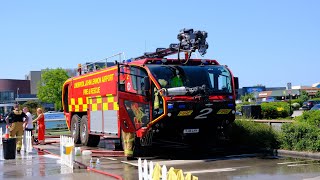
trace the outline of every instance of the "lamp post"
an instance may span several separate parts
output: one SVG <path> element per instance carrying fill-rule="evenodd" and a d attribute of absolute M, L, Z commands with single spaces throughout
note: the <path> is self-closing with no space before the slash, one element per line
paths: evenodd
<path fill-rule="evenodd" d="M 289 83 L 288 81 L 287 86 L 289 97 L 289 106 L 290 110 L 289 111 L 291 117 L 292 111 L 291 102 L 292 98 L 291 93 L 292 95 L 292 85 L 290 81 Z"/>
<path fill-rule="evenodd" d="M 19 93 L 19 86 L 17 89 L 17 100 L 16 100 L 18 103 Z"/>

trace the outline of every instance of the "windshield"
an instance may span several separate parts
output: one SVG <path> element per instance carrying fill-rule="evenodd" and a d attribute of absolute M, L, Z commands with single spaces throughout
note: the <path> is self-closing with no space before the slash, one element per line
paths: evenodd
<path fill-rule="evenodd" d="M 148 65 L 151 72 L 156 79 L 159 83 L 162 88 L 168 88 L 179 87 L 183 86 L 192 88 L 194 87 L 201 86 L 205 85 L 212 93 L 232 93 L 231 80 L 231 75 L 229 71 L 223 66 L 188 66 L 166 65 Z"/>

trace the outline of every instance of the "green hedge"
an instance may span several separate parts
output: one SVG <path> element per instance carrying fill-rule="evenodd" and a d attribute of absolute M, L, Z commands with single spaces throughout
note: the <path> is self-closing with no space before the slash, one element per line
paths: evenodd
<path fill-rule="evenodd" d="M 299 103 L 300 107 L 301 106 L 303 105 L 303 101 L 300 99 L 292 99 L 291 102 L 291 104 L 298 103 Z"/>
<path fill-rule="evenodd" d="M 320 101 L 320 98 L 313 98 L 310 100 Z"/>
<path fill-rule="evenodd" d="M 285 118 L 289 116 L 290 114 L 290 108 L 288 103 L 286 102 L 269 102 L 267 103 L 262 103 L 261 106 L 261 110 L 262 118 L 266 119 L 270 119 Z"/>
<path fill-rule="evenodd" d="M 282 125 L 282 130 L 280 138 L 281 146 L 282 148 L 291 150 L 306 151 L 320 151 L 320 111 L 316 110 L 317 111 L 306 111 L 300 116 L 296 117 L 296 121 L 294 123 L 290 124 L 286 124 Z"/>
<path fill-rule="evenodd" d="M 316 127 L 320 127 L 320 111 L 318 110 L 312 110 L 308 111 L 304 111 L 302 115 L 301 116 L 297 116 L 295 119 L 296 121 L 301 122 L 306 122 L 306 123 Z"/>
<path fill-rule="evenodd" d="M 302 106 L 298 103 L 296 102 L 291 104 L 293 110 L 297 110 Z"/>
<path fill-rule="evenodd" d="M 232 144 L 237 145 L 251 146 L 255 147 L 266 148 L 278 148 L 279 146 L 279 139 L 278 141 L 279 136 L 278 133 L 271 128 L 266 124 L 258 123 L 248 120 L 236 120 L 233 124 L 231 129 L 230 138 L 232 142 Z"/>
<path fill-rule="evenodd" d="M 282 125 L 282 132 L 280 136 L 281 148 L 290 150 L 305 151 L 314 151 L 312 152 L 320 151 L 320 130 L 319 128 L 304 122 L 300 122 L 298 123 L 286 124 Z"/>

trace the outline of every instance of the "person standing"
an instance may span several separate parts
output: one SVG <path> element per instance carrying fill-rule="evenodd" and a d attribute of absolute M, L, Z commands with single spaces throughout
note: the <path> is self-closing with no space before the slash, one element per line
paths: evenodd
<path fill-rule="evenodd" d="M 32 115 L 29 111 L 28 107 L 24 107 L 23 110 L 24 113 L 28 116 L 28 120 L 25 119 L 24 122 L 24 130 L 26 131 L 30 131 L 31 133 L 32 138 L 32 142 L 34 142 L 33 131 Z"/>
<path fill-rule="evenodd" d="M 18 153 L 20 153 L 22 145 L 23 126 L 23 121 L 24 117 L 27 121 L 28 120 L 28 116 L 21 110 L 19 109 L 19 105 L 17 104 L 14 105 L 14 110 L 11 111 L 9 115 L 5 118 L 7 124 L 9 124 L 10 136 L 10 138 L 16 137 L 17 139 L 17 144 L 16 148 Z M 9 120 L 11 117 L 11 122 L 9 122 Z"/>
<path fill-rule="evenodd" d="M 37 108 L 37 113 L 38 117 L 32 121 L 33 123 L 37 122 L 38 134 L 38 140 L 40 144 L 44 145 L 45 143 L 45 127 L 44 116 L 43 112 L 41 108 Z"/>

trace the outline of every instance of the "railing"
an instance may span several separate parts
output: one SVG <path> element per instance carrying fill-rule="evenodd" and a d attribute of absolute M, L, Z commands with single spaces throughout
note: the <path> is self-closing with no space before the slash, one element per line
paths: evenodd
<path fill-rule="evenodd" d="M 291 123 L 295 121 L 293 120 L 253 120 L 254 122 L 261 123 L 268 123 L 270 126 L 274 123 L 278 123 L 276 124 L 281 123 Z"/>
<path fill-rule="evenodd" d="M 96 61 L 91 63 L 82 64 L 81 67 L 81 74 L 85 74 L 89 72 L 96 71 L 97 69 L 96 65 L 100 63 L 104 63 L 106 68 L 107 66 L 109 58 L 110 59 L 114 57 L 120 56 L 119 57 L 119 63 L 120 61 L 125 59 L 125 55 L 123 51 L 122 53 L 118 53 L 108 57 L 101 60 Z"/>
<path fill-rule="evenodd" d="M 60 138 L 60 163 L 65 165 L 73 169 L 74 153 L 74 138 L 66 136 L 61 135 Z"/>
<path fill-rule="evenodd" d="M 167 168 L 164 164 L 162 167 L 157 163 L 156 162 L 155 167 L 152 161 L 149 162 L 149 164 L 147 160 L 142 161 L 139 157 L 138 162 L 138 170 L 139 180 L 168 180 L 166 179 L 175 180 L 198 180 L 198 177 L 191 175 L 191 173 L 187 173 L 185 177 L 184 174 L 182 170 L 180 169 L 174 169 L 172 166 L 167 172 Z"/>

